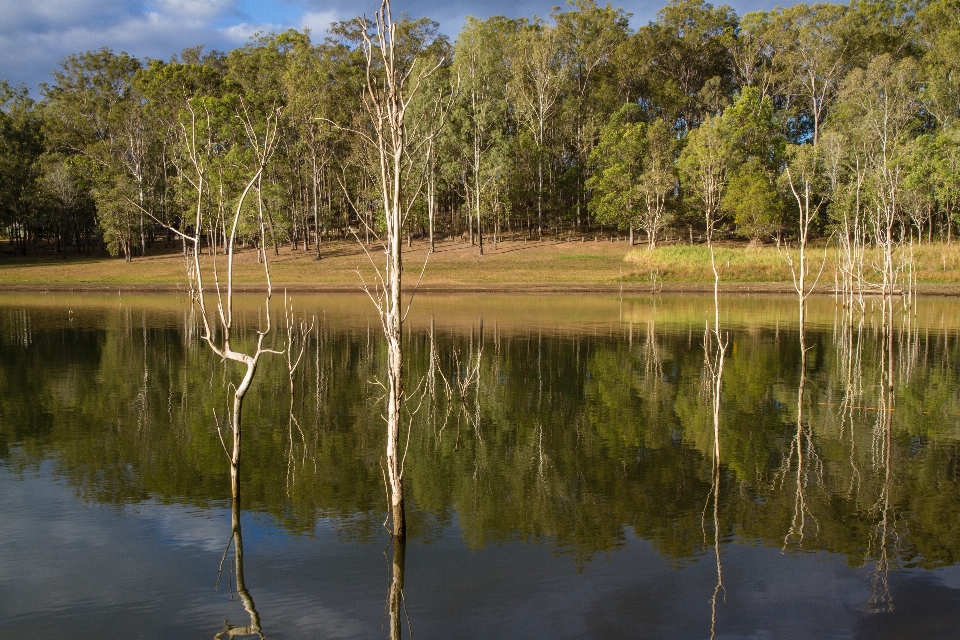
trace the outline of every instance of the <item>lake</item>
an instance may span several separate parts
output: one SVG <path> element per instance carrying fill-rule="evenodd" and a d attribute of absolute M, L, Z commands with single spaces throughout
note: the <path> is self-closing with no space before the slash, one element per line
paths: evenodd
<path fill-rule="evenodd" d="M 719 410 L 714 423 L 711 361 L 705 360 L 705 325 L 714 318 L 711 295 L 417 295 L 405 325 L 407 408 L 403 432 L 408 539 L 401 559 L 401 608 L 390 602 L 398 565 L 385 522 L 383 391 L 386 351 L 372 303 L 363 295 L 294 295 L 292 323 L 285 318 L 283 293 L 272 298 L 273 330 L 265 343 L 281 349 L 292 339 L 292 355 L 264 355 L 244 407 L 240 502 L 232 501 L 227 458 L 217 430 L 227 424 L 229 385 L 239 382 L 240 367 L 219 360 L 202 340 L 198 315 L 185 295 L 34 294 L 0 295 L 0 638 L 227 638 L 391 638 L 449 638 L 960 638 L 960 299 L 927 297 L 886 324 L 870 300 L 864 314 L 844 315 L 830 295 L 811 299 L 801 348 L 795 297 L 725 296 L 719 314 L 725 349 Z M 237 301 L 242 348 L 250 346 L 266 312 L 261 298 L 250 294 Z"/>

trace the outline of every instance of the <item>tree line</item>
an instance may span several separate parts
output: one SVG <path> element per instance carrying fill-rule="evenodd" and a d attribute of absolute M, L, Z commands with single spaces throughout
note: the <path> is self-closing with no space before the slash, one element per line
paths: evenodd
<path fill-rule="evenodd" d="M 454 43 L 428 18 L 398 20 L 395 51 L 399 73 L 423 80 L 407 108 L 405 170 L 416 178 L 404 182 L 406 239 L 459 238 L 479 246 L 506 238 L 576 237 L 642 232 L 649 247 L 668 237 L 694 242 L 715 232 L 760 242 L 778 238 L 837 237 L 852 275 L 865 246 L 952 239 L 960 195 L 960 5 L 956 0 L 799 5 L 742 15 L 700 0 L 673 0 L 648 24 L 633 31 L 624 10 L 576 0 L 546 18 L 468 18 Z M 371 71 L 364 53 L 362 21 L 333 23 L 327 37 L 315 44 L 307 31 L 260 35 L 229 53 L 190 47 L 168 61 L 140 59 L 106 49 L 68 56 L 34 101 L 27 88 L 0 84 L 0 216 L 11 245 L 21 254 L 38 241 L 53 243 L 56 253 L 104 251 L 130 259 L 178 241 L 172 230 L 189 231 L 194 219 L 208 220 L 206 250 L 224 245 L 224 212 L 257 159 L 251 140 L 263 139 L 265 127 L 276 127 L 276 148 L 258 186 L 267 233 L 261 238 L 254 204 L 236 233 L 241 242 L 278 253 L 281 246 L 322 256 L 324 241 L 355 236 L 367 243 L 385 228 L 385 212 L 377 191 L 382 165 L 363 138 L 379 136 L 362 110 Z"/>

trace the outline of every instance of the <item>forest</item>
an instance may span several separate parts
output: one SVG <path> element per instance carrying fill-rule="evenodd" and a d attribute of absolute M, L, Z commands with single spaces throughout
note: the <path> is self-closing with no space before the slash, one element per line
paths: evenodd
<path fill-rule="evenodd" d="M 544 18 L 468 18 L 453 43 L 429 17 L 397 19 L 396 63 L 407 86 L 403 191 L 406 241 L 457 238 L 479 245 L 506 237 L 575 239 L 615 234 L 654 248 L 659 241 L 700 242 L 713 236 L 763 242 L 828 239 L 843 248 L 848 272 L 868 248 L 951 240 L 960 201 L 960 4 L 955 0 L 878 1 L 806 5 L 744 14 L 699 0 L 671 0 L 650 23 L 633 30 L 623 9 L 575 0 Z M 378 194 L 382 165 L 365 140 L 378 134 L 362 109 L 379 58 L 366 56 L 362 44 L 375 25 L 362 18 L 333 24 L 320 43 L 308 31 L 258 35 L 243 47 L 224 53 L 198 45 L 164 60 L 142 59 L 104 49 L 69 56 L 34 100 L 28 87 L 0 83 L 0 224 L 9 239 L 3 252 L 25 254 L 42 243 L 58 255 L 106 252 L 130 260 L 177 246 L 195 218 L 211 221 L 204 232 L 207 248 L 225 245 L 227 206 L 251 208 L 237 232 L 238 241 L 266 252 L 284 247 L 321 256 L 325 240 L 353 238 L 368 242 L 383 228 L 383 203 Z M 253 167 L 263 168 L 256 201 L 238 197 Z M 260 140 L 276 145 L 268 162 L 256 155 Z M 255 223 L 257 205 L 266 217 L 266 233 Z"/>

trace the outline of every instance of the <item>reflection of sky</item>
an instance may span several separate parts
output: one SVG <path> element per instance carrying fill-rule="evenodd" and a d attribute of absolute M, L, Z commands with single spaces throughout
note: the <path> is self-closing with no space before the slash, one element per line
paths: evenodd
<path fill-rule="evenodd" d="M 380 3 L 374 0 L 91 0 L 43 0 L 39 2 L 0 0 L 0 77 L 35 88 L 41 82 L 51 82 L 51 72 L 69 55 L 106 47 L 141 57 L 167 59 L 184 48 L 203 44 L 208 49 L 228 50 L 241 45 L 254 33 L 309 28 L 316 34 L 322 34 L 332 21 L 348 20 L 362 13 L 372 15 Z M 444 33 L 454 38 L 468 14 L 483 18 L 498 14 L 514 17 L 548 16 L 555 5 L 567 5 L 555 0 L 497 0 L 481 3 L 453 0 L 442 3 L 425 0 L 393 2 L 394 13 L 406 12 L 413 17 L 427 16 L 439 22 Z M 632 25 L 636 27 L 654 19 L 656 12 L 666 3 L 641 0 L 626 0 L 614 4 L 633 14 Z M 771 9 L 778 3 L 774 0 L 736 0 L 732 5 L 740 14 L 759 9 Z"/>
<path fill-rule="evenodd" d="M 114 637 L 212 637 L 225 617 L 233 624 L 246 624 L 243 608 L 229 597 L 230 578 L 225 574 L 219 590 L 214 590 L 217 568 L 231 528 L 228 510 L 147 503 L 119 507 L 78 502 L 72 490 L 51 479 L 48 464 L 37 474 L 28 473 L 20 481 L 0 466 L 0 638 Z M 710 632 L 710 599 L 716 579 L 714 558 L 709 553 L 679 570 L 670 568 L 650 543 L 637 539 L 578 568 L 569 556 L 555 556 L 548 546 L 511 542 L 470 553 L 454 529 L 430 545 L 412 543 L 407 551 L 406 604 L 414 634 L 423 638 L 612 638 L 623 637 L 702 638 Z M 825 554 L 785 554 L 771 547 L 731 544 L 722 549 L 725 597 L 718 606 L 717 630 L 719 638 L 907 637 L 920 630 L 930 638 L 955 632 L 960 614 L 960 567 L 932 571 L 908 570 L 890 574 L 895 607 L 893 614 L 869 614 L 864 607 L 871 595 L 869 568 L 850 569 L 842 557 Z M 245 575 L 266 631 L 272 637 L 370 638 L 383 635 L 388 566 L 381 544 L 360 545 L 340 542 L 327 521 L 320 521 L 312 537 L 289 537 L 264 518 L 244 516 Z"/>

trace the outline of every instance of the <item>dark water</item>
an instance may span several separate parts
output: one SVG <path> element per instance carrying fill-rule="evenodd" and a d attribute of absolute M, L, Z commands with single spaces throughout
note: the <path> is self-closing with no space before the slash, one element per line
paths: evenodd
<path fill-rule="evenodd" d="M 403 636 L 426 638 L 919 638 L 960 636 L 960 301 L 924 299 L 914 315 L 899 313 L 888 342 L 877 310 L 846 323 L 829 298 L 814 300 L 806 328 L 807 360 L 799 425 L 800 348 L 793 298 L 732 298 L 722 302 L 721 321 L 729 339 L 722 380 L 719 487 L 713 476 L 714 425 L 702 342 L 713 299 L 694 297 L 418 296 L 407 324 L 410 434 L 405 470 L 410 538 L 405 557 Z M 196 316 L 182 297 L 0 296 L 0 638 L 207 638 L 252 619 L 237 587 L 232 532 L 228 464 L 215 428 L 226 412 L 227 386 L 240 372 L 220 362 L 199 339 Z M 244 595 L 251 598 L 266 638 L 388 638 L 391 564 L 381 457 L 384 438 L 379 386 L 386 355 L 368 299 L 357 296 L 299 297 L 292 302 L 298 318 L 317 322 L 291 384 L 284 356 L 266 356 L 245 406 L 244 458 L 241 470 Z M 248 339 L 264 312 L 253 297 L 238 310 Z M 274 341 L 285 344 L 282 300 L 275 297 Z"/>

